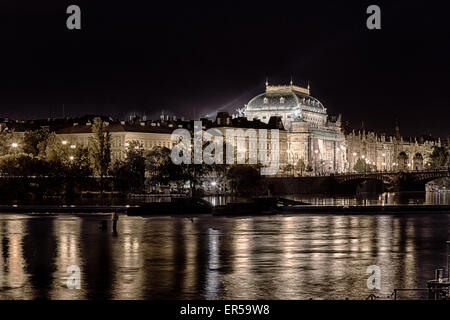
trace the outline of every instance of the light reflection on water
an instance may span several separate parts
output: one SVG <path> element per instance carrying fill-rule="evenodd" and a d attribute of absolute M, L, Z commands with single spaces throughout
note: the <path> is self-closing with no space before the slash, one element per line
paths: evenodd
<path fill-rule="evenodd" d="M 360 215 L 307 215 L 229 218 L 204 216 L 191 219 L 180 217 L 158 217 L 146 218 L 121 216 L 117 236 L 99 227 L 101 216 L 85 217 L 68 216 L 50 217 L 15 215 L 0 215 L 0 299 L 7 299 L 228 299 L 364 299 L 372 292 L 366 288 L 366 267 L 375 264 L 381 268 L 381 289 L 376 295 L 387 297 L 396 288 L 423 288 L 426 281 L 434 277 L 434 268 L 445 265 L 445 242 L 448 238 L 449 215 L 366 216 Z M 81 290 L 69 290 L 66 285 L 68 265 L 80 265 L 81 273 Z M 414 297 L 406 294 L 402 297 Z"/>
<path fill-rule="evenodd" d="M 285 195 L 280 197 L 304 202 L 315 205 L 394 205 L 405 204 L 450 205 L 450 191 L 428 192 L 386 192 L 381 194 L 371 193 L 358 194 L 357 196 L 341 196 L 319 195 L 300 194 L 296 195 Z M 215 196 L 208 196 L 204 199 L 215 205 L 223 205 L 231 201 L 242 201 L 246 199 L 237 197 Z"/>

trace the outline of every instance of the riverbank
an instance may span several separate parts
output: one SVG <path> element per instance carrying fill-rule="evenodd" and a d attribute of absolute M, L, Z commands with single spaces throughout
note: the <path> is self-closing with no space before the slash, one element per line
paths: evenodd
<path fill-rule="evenodd" d="M 251 216 L 266 215 L 289 214 L 349 214 L 356 215 L 360 214 L 365 215 L 405 214 L 450 214 L 450 205 L 431 205 L 413 204 L 411 205 L 293 205 L 280 207 L 276 210 L 269 211 L 259 214 L 232 214 L 228 216 Z M 120 214 L 127 215 L 129 206 L 77 206 L 73 205 L 69 206 L 45 205 L 0 205 L 0 214 L 4 213 L 48 215 L 70 214 L 77 215 L 110 214 L 116 212 Z M 180 213 L 179 216 L 186 216 L 186 213 Z"/>

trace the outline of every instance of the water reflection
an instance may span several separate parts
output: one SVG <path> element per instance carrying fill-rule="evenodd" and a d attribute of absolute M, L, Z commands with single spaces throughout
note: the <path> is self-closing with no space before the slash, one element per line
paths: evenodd
<path fill-rule="evenodd" d="M 88 218 L 72 217 L 36 217 L 21 215 L 1 215 L 0 220 L 0 298 L 7 299 L 205 299 L 365 299 L 371 292 L 366 286 L 368 265 L 378 265 L 382 272 L 380 296 L 387 297 L 396 288 L 415 288 L 424 286 L 426 280 L 433 278 L 434 268 L 445 265 L 445 242 L 448 238 L 449 215 L 374 216 L 316 215 L 227 218 L 198 217 L 194 219 L 167 217 L 144 218 L 136 217 L 121 217 L 118 235 L 112 235 L 109 220 L 108 231 L 100 228 L 101 215 Z M 69 265 L 78 265 L 81 270 L 81 290 L 71 290 L 66 287 Z"/>
<path fill-rule="evenodd" d="M 2 219 L 0 222 L 0 284 L 6 299 L 12 299 L 31 298 L 30 292 L 26 292 L 27 284 L 29 280 L 24 268 L 25 265 L 22 245 L 25 225 L 25 220 L 23 219 L 11 217 L 10 219 Z"/>
<path fill-rule="evenodd" d="M 446 205 L 450 204 L 450 191 L 432 192 L 426 191 L 428 192 L 387 192 L 380 194 L 374 194 L 368 193 L 355 196 L 334 196 L 334 197 L 323 195 L 285 195 L 284 197 L 316 205 L 387 205 L 410 204 L 417 204 L 438 205 L 436 204 Z"/>
<path fill-rule="evenodd" d="M 85 298 L 82 294 L 86 291 L 76 292 L 79 290 L 67 290 L 67 283 L 68 279 L 72 274 L 68 272 L 68 268 L 73 265 L 77 266 L 81 266 L 80 247 L 80 235 L 82 220 L 77 217 L 73 217 L 69 218 L 53 219 L 53 226 L 56 243 L 56 259 L 55 264 L 56 270 L 54 276 L 55 280 L 52 284 L 51 297 L 53 299 L 66 299 Z M 80 276 L 81 280 L 80 284 L 83 285 L 83 277 Z"/>

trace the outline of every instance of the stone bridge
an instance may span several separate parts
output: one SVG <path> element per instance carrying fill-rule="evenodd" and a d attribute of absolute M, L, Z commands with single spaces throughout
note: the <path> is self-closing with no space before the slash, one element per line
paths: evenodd
<path fill-rule="evenodd" d="M 450 177 L 450 168 L 448 169 L 413 171 L 377 172 L 353 173 L 337 174 L 332 177 L 339 187 L 339 185 L 343 186 L 351 186 L 355 187 L 364 182 L 375 181 L 382 183 L 385 189 L 392 189 L 398 191 L 425 191 L 425 184 L 433 180 L 446 177 Z"/>

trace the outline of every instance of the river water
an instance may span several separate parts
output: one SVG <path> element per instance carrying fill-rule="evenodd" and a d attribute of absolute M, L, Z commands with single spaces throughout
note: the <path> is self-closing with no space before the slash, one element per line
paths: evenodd
<path fill-rule="evenodd" d="M 449 239 L 450 214 L 376 216 L 354 215 L 286 215 L 259 217 L 148 217 L 150 218 L 120 216 L 117 235 L 112 234 L 109 214 L 85 217 L 69 215 L 45 216 L 2 214 L 0 218 L 0 299 L 273 299 L 365 299 L 371 292 L 386 299 L 395 288 L 424 288 L 426 280 L 433 279 L 435 267 L 446 265 L 446 252 L 445 241 Z M 371 265 L 378 265 L 381 271 L 381 289 L 377 291 L 367 289 L 367 268 Z M 68 267 L 75 265 L 80 269 L 80 289 L 68 289 Z M 404 292 L 398 298 L 419 298 L 421 294 Z M 101 220 L 108 220 L 107 231 L 100 228 Z"/>

